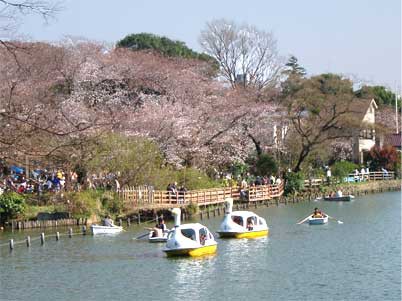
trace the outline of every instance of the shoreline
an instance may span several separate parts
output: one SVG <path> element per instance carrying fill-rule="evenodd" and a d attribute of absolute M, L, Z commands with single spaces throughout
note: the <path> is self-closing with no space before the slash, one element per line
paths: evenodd
<path fill-rule="evenodd" d="M 235 210 L 243 210 L 251 208 L 257 208 L 260 206 L 264 206 L 268 207 L 274 205 L 278 206 L 281 204 L 296 203 L 314 200 L 318 198 L 322 198 L 330 191 L 334 191 L 341 189 L 344 195 L 352 195 L 356 196 L 393 191 L 401 191 L 401 179 L 396 180 L 376 181 L 372 181 L 356 183 L 351 183 L 335 184 L 330 186 L 306 187 L 300 192 L 295 195 L 282 196 L 266 200 L 245 202 L 243 201 L 235 201 L 233 205 Z M 69 219 L 68 223 L 64 220 L 25 221 L 13 221 L 1 230 L 29 230 L 35 228 L 52 228 L 60 226 L 78 226 L 87 225 L 89 221 L 86 219 Z M 200 221 L 201 219 L 224 215 L 224 206 L 220 204 L 218 205 L 207 205 L 204 207 L 200 207 L 194 212 L 189 212 L 188 208 L 182 208 L 182 221 L 199 217 Z M 132 218 L 132 214 L 125 215 L 123 214 L 116 224 L 123 225 L 123 221 L 128 227 L 132 224 L 140 224 L 145 223 L 150 219 L 143 215 L 140 223 L 136 218 Z"/>
<path fill-rule="evenodd" d="M 354 183 L 346 183 L 327 186 L 307 188 L 295 195 L 284 196 L 274 199 L 262 201 L 248 202 L 238 202 L 234 203 L 233 208 L 237 210 L 242 210 L 252 208 L 258 208 L 258 206 L 264 206 L 268 207 L 274 205 L 278 206 L 282 204 L 286 205 L 290 203 L 309 202 L 319 198 L 323 198 L 326 193 L 337 189 L 341 189 L 344 195 L 349 195 L 360 196 L 370 194 L 389 192 L 396 191 L 401 191 L 401 179 L 395 180 L 377 181 Z M 211 206 L 205 208 L 197 213 L 200 219 L 213 217 L 221 215 L 224 211 L 224 207 L 221 206 L 217 207 Z"/>

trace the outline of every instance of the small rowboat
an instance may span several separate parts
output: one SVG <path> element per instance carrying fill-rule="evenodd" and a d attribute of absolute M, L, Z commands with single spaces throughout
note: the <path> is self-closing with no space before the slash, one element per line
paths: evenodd
<path fill-rule="evenodd" d="M 123 231 L 123 227 L 119 226 L 103 226 L 94 224 L 96 225 L 90 225 L 91 232 L 93 235 L 102 234 L 115 234 L 120 232 Z"/>
<path fill-rule="evenodd" d="M 328 223 L 328 216 L 318 217 L 316 217 L 310 216 L 308 220 L 310 225 L 318 225 Z"/>
<path fill-rule="evenodd" d="M 154 231 L 150 231 L 148 238 L 148 241 L 151 243 L 159 243 L 166 242 L 167 240 L 168 235 L 169 231 L 165 231 L 163 234 L 163 236 L 154 236 Z"/>
<path fill-rule="evenodd" d="M 324 200 L 329 201 L 352 201 L 350 200 L 354 197 L 351 195 L 347 195 L 349 196 L 335 197 L 337 196 L 333 197 L 324 197 Z"/>

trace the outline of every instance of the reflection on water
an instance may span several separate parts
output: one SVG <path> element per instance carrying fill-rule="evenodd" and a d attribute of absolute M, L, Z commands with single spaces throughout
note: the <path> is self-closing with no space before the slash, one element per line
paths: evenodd
<path fill-rule="evenodd" d="M 175 264 L 175 268 L 172 272 L 173 280 L 169 285 L 169 289 L 177 293 L 174 297 L 174 300 L 201 300 L 205 293 L 206 288 L 212 286 L 211 280 L 214 277 L 210 277 L 215 274 L 216 265 L 215 264 L 217 254 L 193 258 L 189 257 L 184 257 L 170 258 L 167 260 L 173 260 Z"/>
<path fill-rule="evenodd" d="M 217 254 L 208 257 L 186 258 L 167 258 L 163 251 L 164 244 L 150 244 L 146 239 L 134 240 L 144 232 L 142 227 L 133 226 L 126 232 L 111 236 L 76 235 L 71 238 L 64 236 L 58 241 L 49 237 L 43 247 L 37 239 L 29 249 L 24 244 L 16 246 L 12 253 L 7 246 L 0 249 L 0 300 L 228 300 L 343 300 L 400 300 L 401 234 L 401 200 L 399 192 L 358 197 L 352 202 L 341 203 L 320 201 L 259 208 L 253 211 L 267 219 L 270 230 L 269 237 L 249 239 L 217 239 L 218 247 Z M 295 225 L 298 221 L 311 212 L 316 206 L 345 224 L 339 224 L 331 220 L 325 225 Z M 27 234 L 39 238 L 40 230 L 25 232 L 0 232 L 0 243 L 7 243 L 8 239 L 23 240 Z M 201 221 L 211 230 L 218 230 L 223 216 Z M 48 229 L 49 234 L 54 234 L 55 230 Z"/>

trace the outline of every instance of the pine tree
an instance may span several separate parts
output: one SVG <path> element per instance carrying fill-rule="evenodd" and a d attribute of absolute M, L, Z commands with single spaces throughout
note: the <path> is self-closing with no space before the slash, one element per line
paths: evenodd
<path fill-rule="evenodd" d="M 299 66 L 298 59 L 294 56 L 292 55 L 285 66 L 288 67 L 287 72 L 290 75 L 298 75 L 302 77 L 306 76 L 306 72 L 305 68 L 300 65 Z"/>

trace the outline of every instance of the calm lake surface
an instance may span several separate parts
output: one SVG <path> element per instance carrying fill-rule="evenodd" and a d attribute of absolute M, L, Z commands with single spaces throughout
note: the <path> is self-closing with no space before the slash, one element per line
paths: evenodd
<path fill-rule="evenodd" d="M 218 252 L 215 256 L 195 259 L 189 258 L 170 259 L 162 252 L 163 244 L 151 244 L 144 240 L 132 239 L 145 232 L 141 226 L 130 227 L 128 231 L 115 236 L 94 237 L 77 235 L 70 239 L 64 235 L 58 243 L 52 236 L 42 247 L 39 240 L 32 241 L 32 246 L 28 249 L 25 244 L 17 245 L 11 253 L 7 246 L 0 247 L 0 300 L 230 300 L 401 300 L 401 192 L 390 192 L 359 197 L 351 202 L 340 203 L 320 201 L 250 209 L 267 219 L 270 230 L 269 238 L 256 239 L 224 240 L 218 238 Z M 326 225 L 309 226 L 308 224 L 296 225 L 297 221 L 303 218 L 316 206 L 345 223 L 341 225 L 332 220 Z M 40 231 L 0 232 L 0 244 L 7 243 L 8 239 L 23 240 L 25 236 L 38 237 Z M 217 231 L 222 216 L 201 221 L 212 231 Z M 53 235 L 57 229 L 49 229 L 47 233 Z M 58 228 L 57 231 L 66 232 L 66 228 Z"/>

